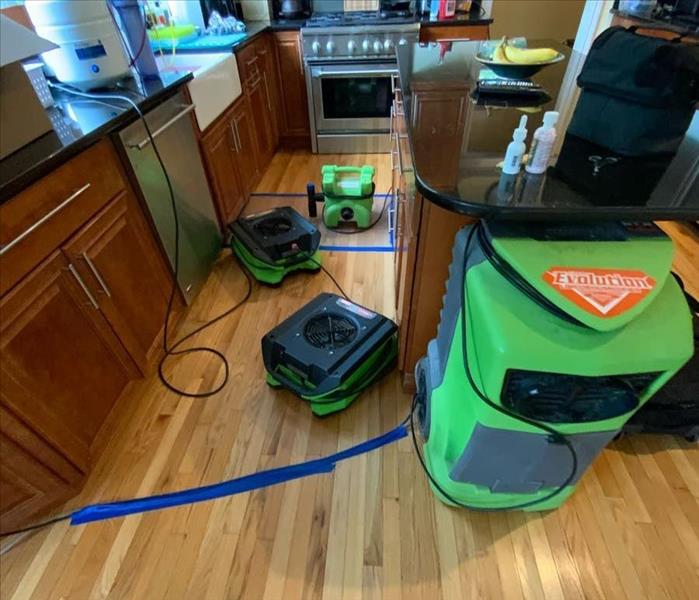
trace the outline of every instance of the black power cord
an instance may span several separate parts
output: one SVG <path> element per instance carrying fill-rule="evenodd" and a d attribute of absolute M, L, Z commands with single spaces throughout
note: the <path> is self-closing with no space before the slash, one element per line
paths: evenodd
<path fill-rule="evenodd" d="M 495 403 L 486 396 L 477 385 L 473 377 L 469 362 L 467 346 L 467 329 L 466 322 L 468 317 L 470 323 L 467 307 L 467 266 L 470 248 L 474 235 L 478 229 L 482 228 L 482 223 L 478 222 L 469 232 L 464 251 L 463 274 L 463 284 L 460 291 L 461 295 L 461 340 L 462 360 L 467 378 L 471 387 L 478 397 L 491 408 L 504 415 L 541 430 L 550 436 L 549 442 L 565 445 L 571 454 L 571 469 L 569 474 L 561 484 L 551 492 L 543 497 L 518 504 L 504 507 L 487 508 L 469 505 L 458 501 L 442 488 L 429 471 L 418 445 L 414 422 L 414 417 L 417 407 L 417 394 L 413 397 L 410 418 L 411 435 L 415 451 L 422 468 L 435 489 L 450 502 L 457 506 L 476 511 L 489 512 L 523 509 L 541 504 L 559 495 L 576 477 L 578 466 L 578 458 L 577 453 L 573 445 L 567 437 L 548 425 L 525 417 L 509 410 Z"/>
<path fill-rule="evenodd" d="M 174 239 L 173 278 L 168 300 L 164 319 L 163 348 L 164 353 L 158 365 L 158 377 L 166 388 L 180 395 L 193 398 L 203 398 L 213 396 L 222 390 L 228 382 L 230 369 L 228 361 L 222 352 L 214 348 L 199 346 L 177 350 L 181 344 L 234 312 L 239 308 L 250 298 L 252 291 L 252 281 L 244 268 L 242 270 L 247 282 L 247 287 L 244 297 L 233 306 L 170 345 L 169 340 L 169 323 L 176 294 L 180 263 L 180 235 L 179 216 L 173 187 L 167 170 L 149 126 L 143 113 L 137 103 L 127 96 L 115 94 L 94 94 L 76 91 L 64 86 L 52 83 L 51 86 L 66 93 L 99 101 L 110 104 L 104 100 L 117 100 L 129 103 L 138 115 L 143 125 L 155 155 L 165 179 L 168 190 L 174 224 Z M 201 352 L 209 353 L 220 359 L 224 367 L 224 376 L 222 382 L 212 389 L 201 392 L 189 392 L 169 382 L 164 372 L 164 363 L 170 356 L 181 356 Z M 111 105 L 115 108 L 123 107 Z"/>

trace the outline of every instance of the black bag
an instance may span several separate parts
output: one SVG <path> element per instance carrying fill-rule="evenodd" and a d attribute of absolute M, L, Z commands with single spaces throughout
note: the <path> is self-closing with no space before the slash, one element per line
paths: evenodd
<path fill-rule="evenodd" d="M 699 441 L 699 302 L 685 293 L 692 312 L 695 346 L 695 353 L 688 363 L 647 402 L 626 424 L 622 430 L 626 433 L 662 433 L 682 435 L 689 441 Z"/>
<path fill-rule="evenodd" d="M 567 132 L 624 156 L 636 156 L 676 152 L 694 115 L 695 104 L 699 98 L 699 47 L 636 34 L 634 28 L 612 27 L 599 35 L 593 43 L 577 81 L 582 91 Z"/>

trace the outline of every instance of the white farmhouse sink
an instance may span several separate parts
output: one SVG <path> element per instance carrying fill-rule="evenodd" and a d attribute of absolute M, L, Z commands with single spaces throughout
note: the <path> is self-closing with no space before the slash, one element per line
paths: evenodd
<path fill-rule="evenodd" d="M 242 90 L 235 55 L 231 53 L 222 53 L 172 54 L 166 53 L 162 55 L 156 52 L 156 61 L 160 72 L 174 72 L 189 71 L 193 73 L 194 79 L 188 83 L 188 89 L 195 107 L 195 114 L 199 127 L 202 131 L 216 119 L 237 98 L 241 95 Z"/>

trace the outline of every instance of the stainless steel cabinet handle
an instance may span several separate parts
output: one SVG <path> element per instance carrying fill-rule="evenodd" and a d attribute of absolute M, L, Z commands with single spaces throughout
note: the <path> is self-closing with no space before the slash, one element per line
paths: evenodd
<path fill-rule="evenodd" d="M 88 183 L 72 194 L 58 205 L 24 231 L 18 236 L 0 248 L 0 256 L 9 250 L 28 236 L 39 227 L 54 216 L 88 189 L 92 183 Z"/>
<path fill-rule="evenodd" d="M 266 72 L 263 72 L 262 76 L 265 87 L 265 89 L 267 100 L 267 104 L 269 112 L 272 113 L 272 108 L 271 104 L 270 93 L 267 79 Z"/>
<path fill-rule="evenodd" d="M 391 145 L 390 157 L 391 165 L 391 172 L 395 171 L 397 164 L 394 159 L 397 155 L 398 150 L 393 148 L 393 143 Z M 392 142 L 394 141 L 397 147 L 399 141 L 398 134 L 394 132 L 392 139 Z"/>
<path fill-rule="evenodd" d="M 389 134 L 391 140 L 393 138 L 394 126 L 395 113 L 393 104 L 392 103 L 390 110 L 390 125 Z"/>
<path fill-rule="evenodd" d="M 195 109 L 195 104 L 190 104 L 152 133 L 152 138 L 154 139 L 165 131 L 177 121 L 181 118 Z M 134 148 L 141 150 L 151 143 L 151 137 L 147 137 L 137 144 L 129 145 L 129 148 Z"/>
<path fill-rule="evenodd" d="M 240 139 L 239 129 L 238 128 L 237 123 L 236 121 L 232 121 L 233 126 L 236 140 L 237 152 L 240 153 L 242 152 L 242 143 Z"/>
<path fill-rule="evenodd" d="M 240 153 L 240 149 L 237 134 L 236 128 L 235 121 L 231 121 L 229 124 L 233 138 L 234 144 L 234 150 L 236 153 Z"/>
<path fill-rule="evenodd" d="M 99 306 L 96 300 L 86 285 L 73 265 L 69 263 L 68 269 L 74 277 L 91 303 L 95 309 L 99 309 Z"/>
<path fill-rule="evenodd" d="M 111 297 L 110 291 L 100 274 L 96 267 L 88 256 L 84 251 L 81 256 L 85 261 L 96 279 L 102 288 L 107 297 Z"/>

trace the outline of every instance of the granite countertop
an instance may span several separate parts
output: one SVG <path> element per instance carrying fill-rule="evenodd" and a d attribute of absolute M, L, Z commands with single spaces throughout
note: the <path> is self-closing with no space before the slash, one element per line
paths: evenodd
<path fill-rule="evenodd" d="M 104 110 L 75 111 L 69 100 L 77 100 L 68 94 L 54 90 L 55 106 L 46 110 L 53 126 L 52 130 L 0 161 L 0 203 L 4 202 L 34 182 L 106 136 L 118 131 L 137 118 L 136 111 L 126 103 L 115 101 L 113 106 L 104 105 Z M 163 72 L 157 79 L 145 80 L 133 78 L 123 79 L 113 90 L 100 90 L 100 93 L 125 94 L 134 100 L 142 111 L 146 112 L 171 96 L 183 85 L 193 78 L 192 72 Z M 245 37 L 225 49 L 219 49 L 216 53 L 227 54 L 245 46 L 261 34 L 274 28 L 274 24 L 266 21 L 248 23 Z M 210 53 L 213 51 L 204 49 L 200 52 Z"/>
<path fill-rule="evenodd" d="M 398 62 L 417 190 L 427 199 L 451 211 L 469 215 L 524 219 L 699 219 L 699 169 L 695 160 L 699 153 L 699 110 L 695 110 L 693 118 L 676 153 L 649 156 L 623 157 L 604 147 L 592 143 L 557 128 L 563 145 L 546 174 L 532 175 L 522 169 L 519 175 L 503 175 L 499 166 L 522 114 L 528 114 L 527 147 L 531 145 L 533 133 L 541 124 L 544 111 L 559 109 L 565 113 L 565 107 L 556 107 L 562 85 L 572 86 L 585 57 L 551 40 L 530 40 L 531 47 L 554 47 L 567 56 L 565 60 L 547 67 L 531 78 L 546 90 L 549 99 L 539 100 L 537 106 L 518 107 L 509 102 L 477 101 L 472 93 L 479 78 L 493 77 L 493 73 L 474 59 L 481 42 L 456 42 L 440 61 L 440 47 L 413 45 L 398 47 Z M 596 167 L 592 158 L 614 158 Z"/>
<path fill-rule="evenodd" d="M 101 110 L 78 110 L 79 102 L 70 102 L 81 99 L 66 93 L 54 90 L 55 105 L 47 110 L 53 129 L 0 161 L 0 203 L 7 200 L 40 178 L 103 138 L 121 129 L 138 117 L 136 111 L 126 102 L 109 100 L 109 105 L 104 104 Z M 155 79 L 143 80 L 131 78 L 124 79 L 112 90 L 102 90 L 101 93 L 111 93 L 129 96 L 136 103 L 141 111 L 146 112 L 176 93 L 179 88 L 194 77 L 188 72 L 168 72 Z M 85 99 L 84 106 L 99 104 Z"/>

